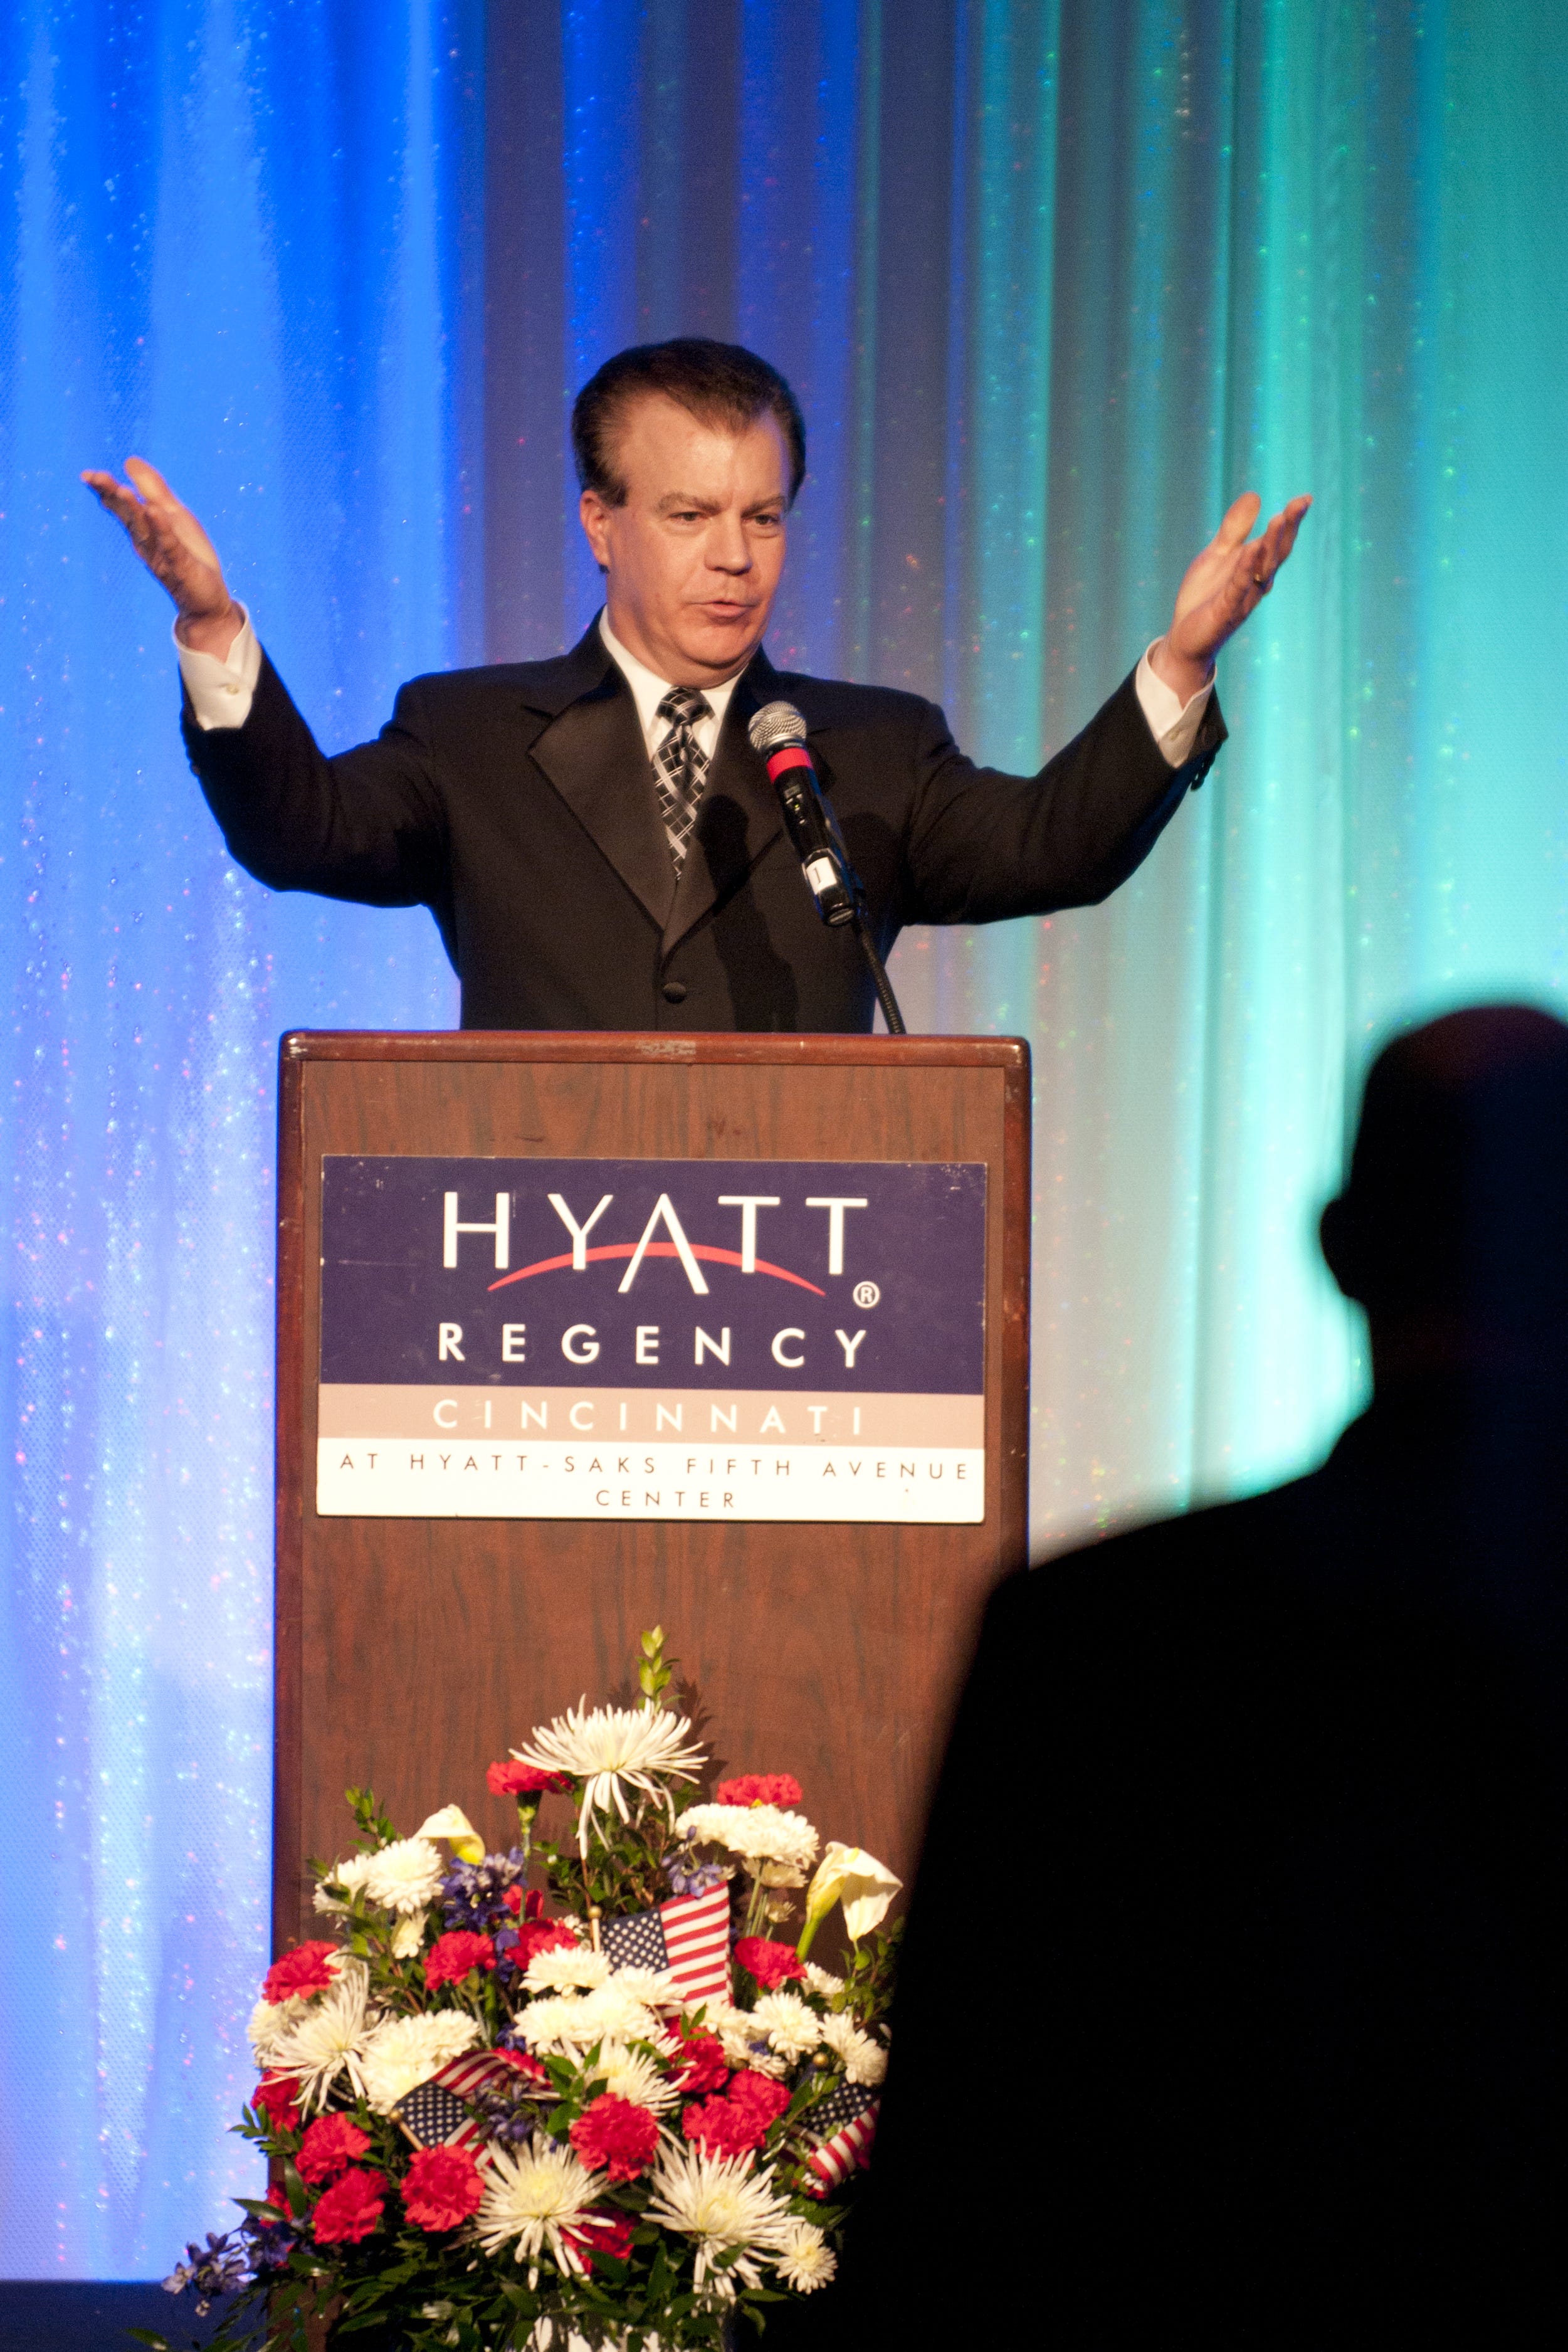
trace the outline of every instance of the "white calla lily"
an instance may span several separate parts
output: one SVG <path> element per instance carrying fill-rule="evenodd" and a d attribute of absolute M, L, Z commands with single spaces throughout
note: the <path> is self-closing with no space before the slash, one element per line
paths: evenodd
<path fill-rule="evenodd" d="M 903 1882 L 874 1857 L 862 1849 L 830 1840 L 807 1893 L 805 1927 L 798 1948 L 803 1958 L 820 1926 L 836 1901 L 841 1904 L 851 1940 L 857 1943 L 880 1925 Z"/>
<path fill-rule="evenodd" d="M 484 1860 L 486 1849 L 483 1841 L 462 1809 L 455 1803 L 450 1803 L 427 1818 L 415 1834 L 423 1838 L 446 1840 L 461 1861 L 476 1865 Z"/>

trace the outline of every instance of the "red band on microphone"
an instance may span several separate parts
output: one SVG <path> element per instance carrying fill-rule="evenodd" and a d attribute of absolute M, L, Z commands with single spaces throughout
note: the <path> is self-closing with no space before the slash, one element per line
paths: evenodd
<path fill-rule="evenodd" d="M 800 745 L 786 745 L 768 755 L 766 762 L 770 778 L 776 781 L 782 772 L 798 767 L 810 769 L 813 764 L 807 751 Z"/>

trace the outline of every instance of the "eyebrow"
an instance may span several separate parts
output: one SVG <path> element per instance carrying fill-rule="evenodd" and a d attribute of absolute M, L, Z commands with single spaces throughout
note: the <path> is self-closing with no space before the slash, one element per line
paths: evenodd
<path fill-rule="evenodd" d="M 721 511 L 718 503 L 693 495 L 672 491 L 662 498 L 658 504 L 657 512 L 665 513 L 679 510 L 693 510 L 706 514 L 714 514 Z M 756 513 L 771 507 L 783 508 L 786 502 L 784 493 L 780 490 L 753 503 L 742 511 L 748 514 Z"/>

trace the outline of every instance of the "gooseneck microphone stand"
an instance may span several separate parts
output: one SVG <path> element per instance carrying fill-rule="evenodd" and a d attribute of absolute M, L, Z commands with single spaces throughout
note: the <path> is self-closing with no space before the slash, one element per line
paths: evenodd
<path fill-rule="evenodd" d="M 888 975 L 867 923 L 863 891 L 853 868 L 849 866 L 846 871 L 854 903 L 852 921 L 863 955 L 870 971 L 889 1034 L 895 1035 L 907 1034 L 906 1028 Z"/>

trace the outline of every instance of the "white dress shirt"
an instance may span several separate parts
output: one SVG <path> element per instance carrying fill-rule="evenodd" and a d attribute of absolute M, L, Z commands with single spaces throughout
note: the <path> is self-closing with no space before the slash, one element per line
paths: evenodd
<path fill-rule="evenodd" d="M 245 606 L 239 606 L 246 618 L 225 658 L 187 648 L 174 636 L 180 669 L 199 727 L 205 730 L 243 726 L 248 717 L 260 671 L 262 650 Z M 1213 688 L 1209 684 L 1185 703 L 1154 671 L 1148 656 L 1155 639 L 1141 658 L 1135 676 L 1135 691 L 1152 734 L 1168 765 L 1178 768 L 1189 756 Z M 603 643 L 625 677 L 632 693 L 650 760 L 668 731 L 669 722 L 657 718 L 657 705 L 670 685 L 658 677 L 617 641 L 603 612 L 598 623 Z M 713 713 L 695 727 L 695 738 L 711 762 L 735 679 L 704 689 Z"/>

